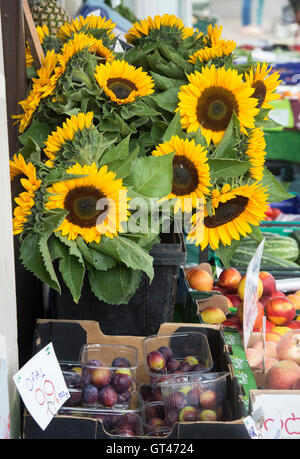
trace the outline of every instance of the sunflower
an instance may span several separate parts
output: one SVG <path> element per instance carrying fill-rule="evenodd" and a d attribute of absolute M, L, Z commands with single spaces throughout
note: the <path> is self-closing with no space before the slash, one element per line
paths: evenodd
<path fill-rule="evenodd" d="M 188 76 L 189 84 L 181 87 L 178 95 L 179 101 L 178 107 L 175 111 L 180 111 L 182 127 L 189 132 L 195 132 L 200 128 L 208 144 L 213 143 L 218 144 L 221 140 L 230 122 L 234 112 L 235 112 L 239 120 L 242 132 L 246 133 L 246 128 L 254 128 L 254 119 L 259 110 L 256 108 L 257 100 L 252 97 L 254 91 L 249 84 L 242 82 L 243 76 L 238 74 L 235 69 L 217 68 L 213 65 L 210 67 L 204 67 L 200 74 L 197 70 L 195 73 Z"/>
<path fill-rule="evenodd" d="M 114 60 L 110 63 L 100 64 L 95 68 L 95 77 L 98 84 L 112 101 L 120 105 L 133 102 L 136 98 L 148 95 L 154 93 L 154 82 L 151 76 L 150 76 L 140 68 L 136 68 L 125 61 Z"/>
<path fill-rule="evenodd" d="M 221 40 L 216 44 L 211 47 L 206 47 L 195 52 L 193 55 L 189 56 L 189 62 L 195 64 L 197 59 L 202 63 L 210 61 L 212 59 L 225 57 L 230 55 L 234 51 L 236 47 L 236 42 L 229 40 Z"/>
<path fill-rule="evenodd" d="M 250 172 L 252 178 L 257 181 L 261 181 L 263 178 L 263 173 L 265 161 L 266 151 L 266 143 L 263 128 L 256 128 L 251 131 L 248 140 L 247 145 L 247 149 L 245 153 L 247 155 L 252 166 Z"/>
<path fill-rule="evenodd" d="M 36 176 L 37 178 L 35 167 L 29 163 L 28 165 L 28 169 L 23 171 L 28 178 L 23 178 L 20 180 L 23 188 L 27 191 L 20 193 L 18 197 L 14 199 L 17 205 L 14 210 L 13 225 L 13 234 L 15 235 L 19 234 L 23 232 L 25 223 L 27 222 L 29 218 L 32 213 L 32 209 L 35 204 L 35 195 L 41 184 L 41 180 L 37 180 Z M 19 155 L 16 162 L 19 166 L 23 166 L 23 162 Z"/>
<path fill-rule="evenodd" d="M 95 41 L 95 44 L 91 46 L 90 51 L 96 55 L 102 63 L 103 62 L 110 62 L 115 59 L 115 55 L 113 51 L 104 45 L 102 39 Z"/>
<path fill-rule="evenodd" d="M 165 199 L 176 199 L 174 210 L 176 214 L 181 208 L 183 212 L 190 212 L 197 206 L 197 202 L 201 199 L 205 199 L 205 195 L 209 194 L 210 179 L 209 168 L 207 161 L 207 151 L 200 145 L 196 145 L 194 140 L 182 139 L 177 136 L 173 136 L 170 141 L 160 144 L 152 153 L 153 156 L 160 156 L 169 154 L 175 152 L 173 162 L 173 180 L 171 193 Z"/>
<path fill-rule="evenodd" d="M 105 36 L 111 40 L 113 40 L 115 36 L 113 32 L 112 32 L 116 25 L 111 19 L 107 20 L 105 17 L 91 15 L 84 18 L 80 16 L 70 22 L 66 22 L 60 29 L 58 33 L 58 37 L 65 41 L 66 41 L 73 37 L 76 33 L 80 32 L 84 32 L 92 34 L 96 39 L 104 38 Z"/>
<path fill-rule="evenodd" d="M 46 209 L 54 209 L 58 208 L 67 210 L 69 213 L 62 223 L 55 231 L 61 231 L 62 235 L 74 240 L 81 235 L 87 243 L 93 242 L 100 243 L 101 235 L 105 235 L 112 238 L 120 232 L 123 232 L 122 223 L 128 220 L 128 200 L 125 187 L 123 185 L 121 179 L 115 179 L 115 173 L 108 171 L 107 166 L 103 166 L 99 170 L 94 162 L 91 166 L 83 166 L 76 164 L 67 170 L 67 174 L 78 175 L 84 175 L 84 177 L 77 178 L 55 183 L 47 190 L 50 194 L 48 201 L 45 205 Z"/>
<path fill-rule="evenodd" d="M 149 17 L 133 24 L 131 29 L 124 35 L 128 43 L 137 46 L 141 41 L 143 45 L 145 39 L 147 40 L 147 44 L 160 42 L 158 41 L 166 42 L 174 46 L 178 45 L 183 40 L 193 35 L 194 31 L 190 28 L 185 28 L 183 21 L 174 15 L 164 14 L 163 16 L 157 15 L 153 18 Z"/>
<path fill-rule="evenodd" d="M 45 38 L 45 37 L 50 35 L 50 32 L 48 27 L 45 23 L 43 26 L 37 26 L 36 29 L 41 45 L 43 45 Z M 34 64 L 34 60 L 31 52 L 30 47 L 28 42 L 26 42 L 25 52 L 26 62 L 26 67 L 30 67 Z"/>
<path fill-rule="evenodd" d="M 279 79 L 280 76 L 278 72 L 270 73 L 272 69 L 271 67 L 268 68 L 268 63 L 258 63 L 255 69 L 251 69 L 250 72 L 245 74 L 245 80 L 255 89 L 253 96 L 258 100 L 257 107 L 260 108 L 272 109 L 272 105 L 269 103 L 280 98 L 280 95 L 275 92 L 277 88 L 281 81 Z"/>
<path fill-rule="evenodd" d="M 211 46 L 215 45 L 220 41 L 223 27 L 221 26 L 218 27 L 217 25 L 213 26 L 212 24 L 209 24 L 207 28 L 206 44 L 211 44 Z"/>
<path fill-rule="evenodd" d="M 40 104 L 41 100 L 52 94 L 56 86 L 56 80 L 54 77 L 53 73 L 58 63 L 58 56 L 53 49 L 52 51 L 47 51 L 46 57 L 43 59 L 41 68 L 37 70 L 37 74 L 38 78 L 32 78 L 33 85 L 27 98 L 19 103 L 23 110 L 23 113 L 19 115 L 13 115 L 12 118 L 16 120 L 15 124 L 19 123 L 19 132 L 23 133 L 31 123 L 34 114 Z"/>
<path fill-rule="evenodd" d="M 188 236 L 189 240 L 194 241 L 196 246 L 200 245 L 202 251 L 209 245 L 213 251 L 218 249 L 221 242 L 224 245 L 230 245 L 233 239 L 239 240 L 252 232 L 251 225 L 258 226 L 264 218 L 268 206 L 267 197 L 268 199 L 267 187 L 263 187 L 256 182 L 251 185 L 246 185 L 231 189 L 229 184 L 224 185 L 221 191 L 217 189 L 213 190 L 211 203 L 212 203 L 213 216 L 208 214 L 207 208 L 204 209 L 204 213 L 195 213 L 192 218 L 193 226 Z"/>
<path fill-rule="evenodd" d="M 81 52 L 85 50 L 89 50 L 96 45 L 97 41 L 98 40 L 91 35 L 87 35 L 85 32 L 75 33 L 72 39 L 65 43 L 62 48 L 61 52 L 58 56 L 60 66 L 56 68 L 56 79 L 58 80 L 66 70 L 68 64 L 73 57 Z"/>
<path fill-rule="evenodd" d="M 31 162 L 27 163 L 24 158 L 21 154 L 17 154 L 19 155 L 14 155 L 13 159 L 9 161 L 10 167 L 10 179 L 12 180 L 17 176 L 21 175 L 25 175 L 30 182 L 34 185 L 35 183 L 37 186 L 38 182 L 36 173 L 36 169 L 35 167 Z"/>
<path fill-rule="evenodd" d="M 93 112 L 88 112 L 87 114 L 83 113 L 79 113 L 78 115 L 73 115 L 64 122 L 62 127 L 57 127 L 57 129 L 49 135 L 45 144 L 44 152 L 50 161 L 54 161 L 65 143 L 73 140 L 76 133 L 85 129 L 90 129 L 93 123 L 93 119 L 94 115 Z M 48 163 L 49 166 L 52 167 L 52 163 Z"/>

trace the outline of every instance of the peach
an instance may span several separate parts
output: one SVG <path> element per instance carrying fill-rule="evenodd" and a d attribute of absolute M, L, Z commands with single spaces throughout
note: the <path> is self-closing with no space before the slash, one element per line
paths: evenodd
<path fill-rule="evenodd" d="M 219 277 L 218 284 L 220 287 L 225 288 L 230 292 L 235 292 L 242 277 L 240 273 L 237 269 L 231 267 L 231 268 L 227 269 L 224 269 L 221 273 Z"/>
<path fill-rule="evenodd" d="M 279 297 L 273 297 L 266 303 L 266 315 L 269 320 L 276 325 L 283 326 L 289 322 L 294 319 L 296 313 L 295 306 L 287 298 Z"/>
<path fill-rule="evenodd" d="M 265 345 L 265 349 L 266 357 L 273 358 L 277 359 L 277 343 L 275 342 L 270 341 L 266 341 Z M 252 345 L 251 348 L 259 350 L 263 350 L 263 343 L 262 341 L 258 341 Z"/>
<path fill-rule="evenodd" d="M 251 348 L 247 348 L 245 351 L 248 363 L 251 369 L 258 368 L 261 363 L 263 359 L 263 350 L 255 349 Z"/>
<path fill-rule="evenodd" d="M 299 309 L 300 305 L 300 295 L 290 294 L 286 296 L 292 303 L 295 307 L 295 308 Z"/>
<path fill-rule="evenodd" d="M 266 334 L 266 341 L 271 342 L 273 342 L 278 343 L 280 340 L 282 336 L 278 333 L 272 331 L 267 333 Z"/>
<path fill-rule="evenodd" d="M 300 290 L 296 290 L 298 291 L 294 292 L 294 294 L 300 296 Z"/>
<path fill-rule="evenodd" d="M 295 362 L 300 366 L 300 330 L 291 330 L 283 336 L 280 340 L 277 345 L 277 352 L 279 360 L 290 360 Z"/>
<path fill-rule="evenodd" d="M 270 321 L 267 319 L 266 320 L 266 332 L 271 332 L 274 327 L 274 324 Z"/>
<path fill-rule="evenodd" d="M 300 378 L 300 367 L 296 362 L 288 360 L 282 360 L 272 366 L 267 373 L 266 378 L 266 388 L 268 389 L 283 390 L 287 390 L 291 389 L 296 380 Z"/>
<path fill-rule="evenodd" d="M 286 333 L 290 331 L 290 328 L 286 326 L 285 327 L 279 326 L 275 326 L 272 330 L 272 331 L 281 335 L 282 336 Z"/>
<path fill-rule="evenodd" d="M 191 288 L 200 291 L 211 291 L 213 287 L 213 279 L 211 275 L 206 271 L 202 269 L 198 269 L 193 272 L 190 275 L 188 280 Z"/>
<path fill-rule="evenodd" d="M 271 297 L 272 296 L 263 295 L 260 299 L 260 301 L 263 305 L 265 307 L 267 302 Z"/>
<path fill-rule="evenodd" d="M 286 297 L 286 296 L 282 291 L 276 290 L 276 291 L 273 296 L 274 297 L 280 296 L 281 297 Z"/>
<path fill-rule="evenodd" d="M 244 300 L 245 289 L 246 279 L 246 275 L 244 275 L 240 281 L 238 285 L 238 294 L 241 300 Z M 261 279 L 259 278 L 258 277 L 257 292 L 257 299 L 258 301 L 261 297 L 263 293 L 263 283 Z"/>
<path fill-rule="evenodd" d="M 262 331 L 262 326 L 264 314 L 264 308 L 262 304 L 258 301 L 257 302 L 258 313 L 253 327 L 253 331 Z M 242 304 L 238 307 L 237 312 L 237 316 L 240 321 L 241 324 L 243 324 L 243 304 Z"/>
<path fill-rule="evenodd" d="M 237 294 L 226 294 L 226 296 L 231 302 L 233 306 L 233 307 L 237 308 L 241 303 L 241 300 Z"/>
<path fill-rule="evenodd" d="M 218 324 L 223 323 L 226 319 L 226 315 L 223 310 L 217 307 L 208 307 L 201 312 L 202 321 L 208 324 Z"/>
<path fill-rule="evenodd" d="M 271 357 L 267 357 L 265 360 L 265 369 L 264 367 L 266 374 L 272 366 L 279 362 L 279 360 L 275 358 Z M 263 370 L 263 363 L 261 363 L 258 368 L 258 369 Z"/>
<path fill-rule="evenodd" d="M 263 284 L 263 295 L 266 296 L 273 296 L 276 291 L 276 281 L 272 274 L 269 274 L 271 273 L 265 271 L 261 271 L 259 274 L 259 278 L 262 280 Z"/>
<path fill-rule="evenodd" d="M 199 265 L 194 265 L 196 266 L 190 267 L 185 269 L 185 275 L 187 280 L 189 280 L 189 278 L 196 270 L 200 269 Z"/>

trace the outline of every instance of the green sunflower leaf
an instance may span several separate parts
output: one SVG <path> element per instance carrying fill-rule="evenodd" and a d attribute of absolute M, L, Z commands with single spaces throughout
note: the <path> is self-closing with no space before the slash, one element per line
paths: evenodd
<path fill-rule="evenodd" d="M 136 270 L 140 270 L 145 272 L 152 281 L 154 275 L 153 264 L 153 258 L 141 247 L 138 244 L 127 238 L 122 236 L 117 236 L 112 239 L 108 237 L 102 237 L 99 244 L 91 243 L 90 246 L 112 257 L 121 262 L 129 268 Z"/>
<path fill-rule="evenodd" d="M 56 231 L 58 232 L 55 232 L 55 236 L 64 244 L 66 245 L 71 255 L 75 256 L 82 265 L 84 265 L 84 261 L 81 253 L 79 249 L 75 240 L 71 240 L 66 237 L 67 236 L 62 236 L 61 232 L 60 231 Z"/>
<path fill-rule="evenodd" d="M 272 173 L 265 167 L 264 170 L 263 182 L 263 186 L 267 186 L 268 188 L 267 192 L 269 195 L 268 200 L 270 203 L 275 202 L 280 202 L 294 197 L 294 195 L 292 195 L 286 191 L 284 187 L 280 184 Z"/>
<path fill-rule="evenodd" d="M 51 275 L 45 265 L 43 256 L 41 252 L 40 245 L 41 238 L 36 232 L 31 232 L 24 238 L 21 244 L 20 251 L 20 258 L 22 263 L 24 267 L 30 271 L 40 280 L 45 283 L 58 292 L 61 293 L 61 289 L 57 277 L 53 275 L 53 271 Z"/>
<path fill-rule="evenodd" d="M 215 159 L 216 158 L 228 158 L 232 157 L 233 146 L 235 142 L 234 129 L 236 126 L 239 130 L 239 122 L 236 115 L 234 114 L 227 128 L 221 141 L 217 146 L 213 155 Z"/>
<path fill-rule="evenodd" d="M 166 196 L 170 193 L 172 188 L 173 170 L 172 166 L 174 154 L 172 154 L 156 157 L 153 156 L 137 158 L 132 168 L 130 175 L 126 178 L 125 183 L 133 188 L 138 193 L 147 197 L 158 198 L 162 198 Z"/>
<path fill-rule="evenodd" d="M 33 138 L 29 137 L 28 138 L 26 144 L 23 148 L 20 149 L 19 153 L 23 156 L 26 161 L 40 161 L 41 153 L 41 149 L 37 143 Z"/>
<path fill-rule="evenodd" d="M 163 91 L 166 90 L 176 87 L 180 88 L 181 86 L 186 84 L 186 81 L 182 80 L 178 80 L 166 77 L 155 72 L 150 72 L 151 75 L 155 83 L 155 85 L 158 89 Z"/>
<path fill-rule="evenodd" d="M 101 301 L 104 301 L 112 305 L 127 304 L 134 294 L 139 286 L 141 279 L 142 272 L 128 268 L 122 264 L 107 271 L 100 271 L 90 268 L 88 272 L 91 288 L 96 297 Z"/>
<path fill-rule="evenodd" d="M 24 134 L 23 134 L 19 136 L 19 140 L 22 145 L 26 146 L 28 139 L 31 138 L 40 148 L 44 148 L 44 143 L 47 139 L 48 135 L 51 133 L 52 129 L 49 125 L 45 123 L 41 123 L 36 120 L 33 120 L 31 124 Z"/>
<path fill-rule="evenodd" d="M 119 144 L 114 147 L 109 149 L 102 157 L 100 163 L 100 165 L 108 164 L 114 161 L 119 160 L 123 160 L 128 157 L 129 153 L 129 149 L 130 135 L 129 135 L 123 139 Z"/>
<path fill-rule="evenodd" d="M 137 146 L 134 150 L 134 151 L 130 153 L 126 159 L 122 160 L 116 160 L 109 163 L 109 170 L 111 170 L 116 173 L 116 179 L 122 179 L 128 176 L 134 163 L 138 156 L 139 152 L 139 146 Z"/>
<path fill-rule="evenodd" d="M 209 164 L 211 178 L 215 180 L 219 178 L 232 177 L 239 177 L 246 173 L 251 167 L 251 163 L 248 161 L 241 161 L 232 159 L 222 158 L 217 159 L 212 159 L 208 160 L 208 166 Z"/>
<path fill-rule="evenodd" d="M 155 103 L 161 108 L 169 112 L 174 113 L 177 107 L 179 101 L 178 96 L 178 88 L 171 88 L 159 94 L 152 96 L 151 96 Z"/>
<path fill-rule="evenodd" d="M 163 142 L 168 142 L 171 138 L 172 136 L 176 136 L 183 137 L 183 132 L 181 123 L 181 119 L 180 112 L 177 112 L 169 126 L 165 132 L 163 138 Z"/>
<path fill-rule="evenodd" d="M 231 268 L 230 261 L 234 254 L 236 250 L 237 250 L 241 243 L 241 241 L 232 240 L 230 246 L 223 246 L 221 243 L 216 251 L 215 249 L 215 255 L 219 258 L 223 265 L 225 269 Z"/>
<path fill-rule="evenodd" d="M 96 269 L 100 271 L 106 271 L 117 265 L 117 260 L 113 257 L 109 255 L 100 252 L 100 251 L 96 250 L 85 243 L 84 239 L 81 237 L 77 237 L 77 245 L 82 254 L 83 258 L 92 266 Z"/>

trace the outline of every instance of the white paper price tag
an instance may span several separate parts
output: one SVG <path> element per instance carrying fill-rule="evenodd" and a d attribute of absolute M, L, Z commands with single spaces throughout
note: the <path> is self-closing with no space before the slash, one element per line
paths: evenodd
<path fill-rule="evenodd" d="M 246 278 L 243 309 L 243 326 L 244 344 L 244 348 L 246 349 L 250 338 L 257 315 L 257 288 L 259 276 L 261 260 L 262 255 L 265 241 L 264 239 L 259 245 L 252 258 L 248 266 L 246 274 Z"/>
<path fill-rule="evenodd" d="M 56 357 L 52 342 L 41 350 L 20 369 L 13 378 L 19 392 L 27 409 L 31 415 L 44 431 L 60 408 L 70 396 L 58 361 Z"/>

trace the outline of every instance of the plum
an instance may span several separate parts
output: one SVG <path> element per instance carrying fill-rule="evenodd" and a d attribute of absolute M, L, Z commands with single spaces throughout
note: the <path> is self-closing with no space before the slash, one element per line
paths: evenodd
<path fill-rule="evenodd" d="M 176 408 L 179 410 L 180 410 L 187 405 L 187 399 L 185 394 L 179 391 L 172 393 L 169 397 L 169 403 L 171 407 Z"/>
<path fill-rule="evenodd" d="M 83 386 L 82 391 L 82 400 L 84 404 L 89 405 L 93 405 L 97 404 L 98 400 L 98 390 L 94 385 L 90 384 L 87 384 Z"/>
<path fill-rule="evenodd" d="M 155 431 L 156 430 L 160 430 L 161 428 L 166 426 L 166 424 L 164 420 L 160 418 L 151 418 L 147 423 L 147 430 Z"/>
<path fill-rule="evenodd" d="M 205 370 L 206 367 L 203 364 L 199 363 L 195 365 L 194 365 L 191 370 L 192 372 L 196 372 L 201 371 L 202 373 L 204 369 Z"/>
<path fill-rule="evenodd" d="M 153 394 L 151 386 L 145 385 L 144 385 L 140 387 L 140 393 L 144 401 L 152 401 L 153 397 Z"/>
<path fill-rule="evenodd" d="M 101 367 L 103 368 L 98 368 L 93 370 L 91 373 L 91 381 L 93 385 L 100 389 L 110 384 L 112 377 L 112 373 L 110 369 L 109 368 Z"/>
<path fill-rule="evenodd" d="M 173 351 L 167 346 L 162 346 L 157 349 L 158 353 L 159 352 L 165 357 L 166 361 L 169 361 L 173 356 Z"/>
<path fill-rule="evenodd" d="M 164 419 L 165 417 L 164 407 L 162 405 L 156 404 L 158 405 L 152 405 L 146 406 L 145 411 L 146 420 L 148 420 L 152 418 L 157 418 Z"/>
<path fill-rule="evenodd" d="M 166 366 L 166 360 L 164 356 L 160 352 L 156 351 L 151 351 L 147 356 L 147 361 L 150 371 L 157 372 L 160 370 L 164 369 Z"/>
<path fill-rule="evenodd" d="M 131 395 L 131 393 L 132 392 L 128 391 L 123 393 L 118 393 L 117 403 L 123 405 L 129 403 Z"/>
<path fill-rule="evenodd" d="M 167 363 L 167 371 L 171 373 L 172 372 L 176 371 L 180 365 L 180 361 L 176 359 L 171 358 Z"/>
<path fill-rule="evenodd" d="M 191 366 L 192 367 L 198 364 L 199 364 L 199 362 L 197 358 L 193 356 L 186 356 L 183 361 L 183 363 L 187 363 L 186 362 L 190 364 Z"/>
<path fill-rule="evenodd" d="M 176 408 L 173 408 L 169 409 L 167 414 L 166 417 L 166 421 L 167 425 L 172 426 L 177 422 L 178 422 L 179 418 L 179 412 Z"/>
<path fill-rule="evenodd" d="M 178 370 L 184 373 L 190 372 L 192 368 L 192 365 L 190 363 L 186 362 L 181 362 L 178 368 Z"/>
<path fill-rule="evenodd" d="M 106 407 L 112 407 L 116 404 L 118 399 L 118 395 L 114 388 L 110 386 L 106 386 L 100 390 L 98 395 L 98 399 L 101 404 L 102 405 Z"/>
<path fill-rule="evenodd" d="M 114 359 L 111 366 L 113 367 L 126 368 L 130 368 L 131 366 L 131 365 L 128 359 L 119 357 Z"/>
<path fill-rule="evenodd" d="M 203 409 L 206 409 L 211 410 L 215 409 L 218 403 L 217 394 L 214 390 L 206 390 L 200 392 L 200 404 Z"/>
<path fill-rule="evenodd" d="M 116 373 L 113 377 L 112 380 L 112 384 L 115 390 L 120 394 L 126 392 L 130 389 L 132 385 L 132 381 L 131 377 L 127 374 L 120 373 Z"/>
<path fill-rule="evenodd" d="M 163 397 L 162 396 L 162 392 L 160 387 L 156 387 L 158 388 L 153 389 L 153 400 L 156 401 L 162 401 Z"/>
<path fill-rule="evenodd" d="M 193 406 L 198 407 L 200 403 L 199 400 L 199 390 L 196 386 L 195 388 L 192 388 L 187 394 L 187 401 L 188 405 L 192 405 Z"/>
<path fill-rule="evenodd" d="M 186 406 L 180 411 L 179 416 L 179 421 L 182 422 L 192 422 L 197 421 L 198 417 L 198 412 L 196 408 L 192 406 Z"/>

